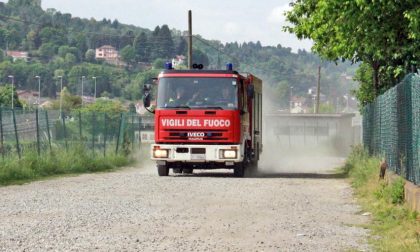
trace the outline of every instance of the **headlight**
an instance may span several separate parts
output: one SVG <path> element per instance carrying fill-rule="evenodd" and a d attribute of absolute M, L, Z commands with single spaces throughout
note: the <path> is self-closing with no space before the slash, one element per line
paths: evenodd
<path fill-rule="evenodd" d="M 156 158 L 168 158 L 169 150 L 165 149 L 154 149 L 153 152 L 153 156 Z"/>
<path fill-rule="evenodd" d="M 236 159 L 237 157 L 237 150 L 220 150 L 220 155 L 222 159 Z"/>

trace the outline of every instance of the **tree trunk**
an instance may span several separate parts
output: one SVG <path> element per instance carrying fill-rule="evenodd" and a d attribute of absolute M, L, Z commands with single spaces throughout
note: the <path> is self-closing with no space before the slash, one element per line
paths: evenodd
<path fill-rule="evenodd" d="M 378 62 L 376 61 L 375 60 L 372 64 L 373 72 L 373 77 L 374 93 L 375 97 L 377 97 L 379 92 L 379 68 L 380 66 Z"/>

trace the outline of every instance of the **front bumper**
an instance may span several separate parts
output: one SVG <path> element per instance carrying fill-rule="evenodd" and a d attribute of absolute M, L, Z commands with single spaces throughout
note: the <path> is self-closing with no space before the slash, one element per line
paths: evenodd
<path fill-rule="evenodd" d="M 151 144 L 151 159 L 156 161 L 177 162 L 201 163 L 210 162 L 221 162 L 219 163 L 232 162 L 237 163 L 242 161 L 244 158 L 244 148 L 240 145 L 190 145 L 168 144 Z M 154 152 L 156 149 L 163 150 L 168 150 L 168 155 L 166 158 L 162 157 L 155 157 Z M 231 151 L 234 150 L 236 151 L 236 156 L 231 158 L 225 158 L 222 153 L 223 153 L 227 150 Z"/>

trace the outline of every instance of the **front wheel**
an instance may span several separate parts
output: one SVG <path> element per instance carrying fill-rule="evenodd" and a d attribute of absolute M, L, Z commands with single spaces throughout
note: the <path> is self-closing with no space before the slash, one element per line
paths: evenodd
<path fill-rule="evenodd" d="M 234 177 L 244 177 L 245 169 L 245 167 L 244 162 L 242 162 L 238 164 L 234 167 Z"/>
<path fill-rule="evenodd" d="M 182 172 L 185 174 L 192 174 L 193 173 L 193 169 L 191 168 L 183 168 Z"/>
<path fill-rule="evenodd" d="M 165 165 L 157 165 L 158 173 L 159 176 L 168 176 L 169 172 L 169 168 Z"/>

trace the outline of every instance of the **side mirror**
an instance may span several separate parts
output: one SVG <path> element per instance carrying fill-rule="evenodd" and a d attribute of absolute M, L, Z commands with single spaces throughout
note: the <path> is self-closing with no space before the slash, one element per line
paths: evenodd
<path fill-rule="evenodd" d="M 150 107 L 151 99 L 151 95 L 150 93 L 152 85 L 150 84 L 144 84 L 143 89 L 143 94 L 144 92 L 143 99 L 143 103 L 145 108 L 146 108 Z"/>
<path fill-rule="evenodd" d="M 254 93 L 255 93 L 254 89 L 254 85 L 250 84 L 252 85 L 248 85 L 247 88 L 247 94 L 248 98 L 253 99 L 254 97 Z"/>
<path fill-rule="evenodd" d="M 151 88 L 152 88 L 152 84 L 144 84 L 143 89 L 144 93 L 149 92 L 150 92 Z"/>
<path fill-rule="evenodd" d="M 149 92 L 148 92 L 144 94 L 143 97 L 143 103 L 145 108 L 151 107 L 150 106 L 151 101 L 150 94 Z"/>

